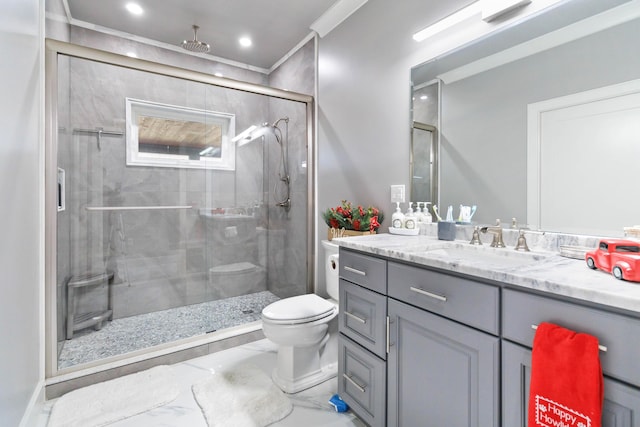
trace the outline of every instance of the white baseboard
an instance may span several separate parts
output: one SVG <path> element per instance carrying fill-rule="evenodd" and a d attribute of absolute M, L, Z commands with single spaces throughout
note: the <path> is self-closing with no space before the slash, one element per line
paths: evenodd
<path fill-rule="evenodd" d="M 43 411 L 45 400 L 45 384 L 44 380 L 40 380 L 33 392 L 27 407 L 20 423 L 18 427 L 37 427 L 46 425 L 46 420 L 42 421 L 40 418 L 44 416 Z"/>

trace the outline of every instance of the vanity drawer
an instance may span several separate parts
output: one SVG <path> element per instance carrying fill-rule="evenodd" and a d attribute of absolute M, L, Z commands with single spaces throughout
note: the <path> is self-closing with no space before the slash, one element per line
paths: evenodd
<path fill-rule="evenodd" d="M 590 334 L 598 338 L 600 345 L 606 347 L 606 351 L 600 351 L 600 359 L 603 372 L 612 377 L 640 386 L 640 369 L 637 364 L 640 353 L 640 320 L 622 315 L 563 301 L 513 290 L 505 289 L 503 293 L 503 337 L 531 348 L 535 332 L 533 326 L 543 322 L 549 322 L 576 331 Z"/>
<path fill-rule="evenodd" d="M 386 426 L 386 369 L 385 362 L 362 348 L 352 341 L 341 334 L 338 341 L 339 362 L 338 379 L 338 392 L 341 397 L 362 420 L 372 427 L 377 426 Z"/>
<path fill-rule="evenodd" d="M 386 285 L 387 273 L 387 262 L 381 259 L 353 252 L 340 248 L 339 257 L 339 276 L 344 279 L 380 293 L 385 294 L 387 289 Z"/>
<path fill-rule="evenodd" d="M 386 326 L 387 310 L 386 297 L 340 278 L 339 299 L 339 331 L 381 358 L 386 360 Z"/>
<path fill-rule="evenodd" d="M 392 262 L 388 262 L 388 294 L 393 298 L 496 335 L 499 333 L 499 288 L 494 286 L 425 269 Z"/>

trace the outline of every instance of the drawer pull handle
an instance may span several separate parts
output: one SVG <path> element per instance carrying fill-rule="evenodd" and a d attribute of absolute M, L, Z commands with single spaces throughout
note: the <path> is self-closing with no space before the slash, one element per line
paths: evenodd
<path fill-rule="evenodd" d="M 607 352 L 607 347 L 603 345 L 599 345 L 598 347 L 600 351 L 605 352 Z M 530 326 L 533 330 L 537 330 L 538 327 L 539 326 L 534 324 Z"/>
<path fill-rule="evenodd" d="M 410 287 L 410 290 L 423 295 L 445 302 L 447 301 L 447 297 L 429 292 L 419 288 L 413 287 Z"/>
<path fill-rule="evenodd" d="M 366 319 L 362 318 L 347 311 L 345 311 L 345 315 L 363 324 L 366 324 Z"/>
<path fill-rule="evenodd" d="M 386 318 L 386 353 L 389 354 L 390 352 L 390 318 L 388 315 Z"/>
<path fill-rule="evenodd" d="M 350 376 L 345 373 L 344 372 L 343 377 L 348 381 L 361 392 L 363 393 L 365 392 L 365 388 L 354 381 L 351 376 Z"/>
<path fill-rule="evenodd" d="M 366 276 L 366 272 L 348 266 L 344 266 L 344 268 L 346 271 L 354 273 L 362 276 Z"/>

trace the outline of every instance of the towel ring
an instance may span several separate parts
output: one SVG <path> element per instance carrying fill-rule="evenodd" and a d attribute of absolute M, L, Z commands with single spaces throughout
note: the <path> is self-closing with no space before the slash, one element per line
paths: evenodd
<path fill-rule="evenodd" d="M 599 350 L 603 352 L 607 352 L 607 347 L 603 345 L 598 345 Z M 539 325 L 532 324 L 531 327 L 533 330 L 537 330 L 538 326 Z"/>

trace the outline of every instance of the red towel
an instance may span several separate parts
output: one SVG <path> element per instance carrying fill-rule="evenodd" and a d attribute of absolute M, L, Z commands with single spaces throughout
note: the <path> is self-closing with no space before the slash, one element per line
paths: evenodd
<path fill-rule="evenodd" d="M 538 327 L 535 335 L 533 347 L 528 417 L 528 427 L 601 427 L 601 422 L 604 390 L 597 338 L 587 334 L 575 332 L 550 323 L 542 323 Z"/>

